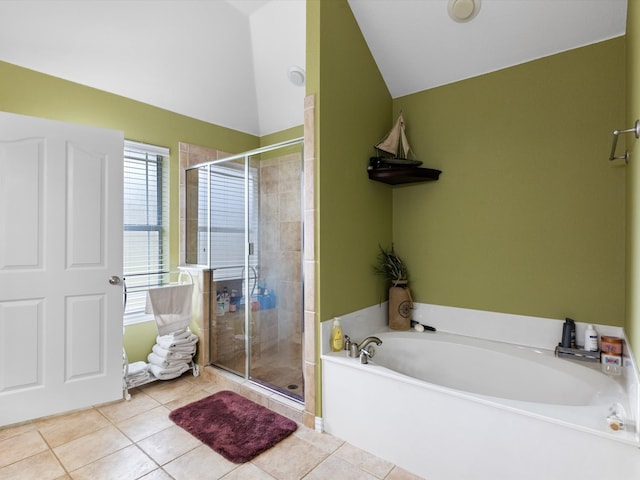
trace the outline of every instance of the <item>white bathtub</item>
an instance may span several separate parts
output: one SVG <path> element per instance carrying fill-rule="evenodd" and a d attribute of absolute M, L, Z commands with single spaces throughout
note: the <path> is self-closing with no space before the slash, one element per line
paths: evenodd
<path fill-rule="evenodd" d="M 376 334 L 383 342 L 367 366 L 343 353 L 326 353 L 322 356 L 323 426 L 330 433 L 430 480 L 473 479 L 565 479 L 640 478 L 640 445 L 634 428 L 616 432 L 610 429 L 606 419 L 612 406 L 624 410 L 629 424 L 634 421 L 622 378 L 606 376 L 595 366 L 557 358 L 550 351 L 444 333 L 388 332 Z"/>

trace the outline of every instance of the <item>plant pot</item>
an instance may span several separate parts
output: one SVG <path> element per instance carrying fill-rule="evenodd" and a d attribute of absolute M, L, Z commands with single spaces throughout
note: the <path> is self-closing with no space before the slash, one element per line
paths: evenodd
<path fill-rule="evenodd" d="M 392 286 L 389 290 L 389 328 L 393 330 L 405 331 L 410 329 L 411 317 L 413 306 L 410 290 L 407 285 L 407 281 L 394 281 Z"/>

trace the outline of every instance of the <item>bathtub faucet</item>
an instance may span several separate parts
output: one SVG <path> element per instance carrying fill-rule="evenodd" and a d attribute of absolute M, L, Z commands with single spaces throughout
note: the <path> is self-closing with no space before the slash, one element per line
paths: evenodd
<path fill-rule="evenodd" d="M 367 348 L 370 343 L 374 343 L 379 346 L 383 342 L 377 337 L 373 336 L 369 336 L 362 341 L 358 347 L 360 354 L 360 360 L 362 364 L 368 364 L 368 358 L 373 357 L 375 351 L 372 346 Z"/>

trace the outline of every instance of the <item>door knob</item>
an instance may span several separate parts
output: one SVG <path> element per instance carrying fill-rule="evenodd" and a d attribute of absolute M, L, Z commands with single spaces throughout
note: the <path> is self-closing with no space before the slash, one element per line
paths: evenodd
<path fill-rule="evenodd" d="M 121 281 L 120 277 L 116 276 L 111 276 L 109 279 L 109 284 L 112 285 L 117 285 L 121 283 Z"/>

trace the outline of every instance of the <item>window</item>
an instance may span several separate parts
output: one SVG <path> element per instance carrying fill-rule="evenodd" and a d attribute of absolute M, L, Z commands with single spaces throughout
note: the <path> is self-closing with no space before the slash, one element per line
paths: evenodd
<path fill-rule="evenodd" d="M 149 288 L 169 283 L 168 240 L 168 171 L 169 149 L 129 141 L 125 141 L 124 158 L 124 270 L 127 292 L 127 298 L 125 312 L 125 325 L 143 317 L 146 301 L 146 293 Z"/>

